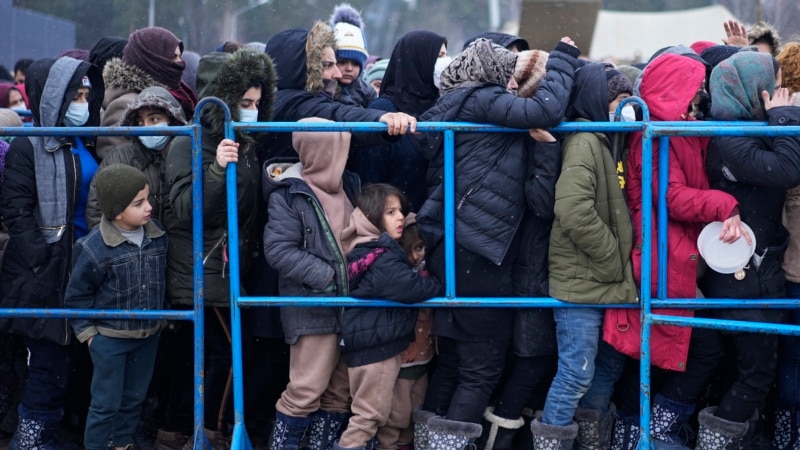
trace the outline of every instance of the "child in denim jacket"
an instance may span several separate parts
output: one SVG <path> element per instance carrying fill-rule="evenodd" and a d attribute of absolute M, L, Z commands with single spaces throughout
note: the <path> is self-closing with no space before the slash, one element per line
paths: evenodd
<path fill-rule="evenodd" d="M 165 276 L 167 237 L 161 225 L 150 219 L 152 208 L 148 200 L 149 190 L 145 174 L 130 166 L 115 163 L 97 173 L 95 182 L 102 215 L 100 225 L 75 244 L 72 271 L 65 295 L 65 305 L 72 308 L 95 309 L 157 310 L 165 308 Z M 142 404 L 152 375 L 160 331 L 166 321 L 149 319 L 145 320 L 104 319 L 74 319 L 72 327 L 79 341 L 87 343 L 94 367 L 91 389 L 92 398 L 87 419 L 84 439 L 86 450 L 107 450 L 111 436 L 116 449 L 131 447 Z"/>

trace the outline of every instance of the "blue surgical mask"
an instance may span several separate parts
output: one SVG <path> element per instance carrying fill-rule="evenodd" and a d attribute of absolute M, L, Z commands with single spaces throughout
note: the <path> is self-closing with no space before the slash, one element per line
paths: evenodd
<path fill-rule="evenodd" d="M 64 125 L 71 127 L 79 127 L 85 125 L 88 120 L 90 115 L 89 110 L 89 105 L 86 101 L 81 103 L 75 102 L 71 102 L 65 114 L 64 121 Z"/>
<path fill-rule="evenodd" d="M 258 121 L 258 115 L 259 111 L 256 109 L 244 109 L 240 108 L 239 111 L 240 118 L 239 122 L 244 122 L 253 123 Z"/>
<path fill-rule="evenodd" d="M 437 58 L 435 64 L 433 77 L 434 85 L 438 88 L 440 88 L 440 78 L 442 73 L 445 68 L 447 68 L 452 61 L 452 58 L 445 56 L 446 57 Z"/>
<path fill-rule="evenodd" d="M 154 151 L 159 151 L 163 149 L 166 145 L 170 138 L 170 136 L 162 135 L 157 136 L 140 136 L 138 137 L 141 143 L 147 148 Z M 168 122 L 160 122 L 149 127 L 164 127 L 168 126 Z"/>

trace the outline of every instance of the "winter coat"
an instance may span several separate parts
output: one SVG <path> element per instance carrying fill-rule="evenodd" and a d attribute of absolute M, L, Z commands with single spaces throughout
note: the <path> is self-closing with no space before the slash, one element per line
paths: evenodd
<path fill-rule="evenodd" d="M 800 138 L 795 136 L 779 137 L 758 136 L 754 137 L 714 137 L 710 146 L 706 167 L 712 185 L 731 194 L 738 200 L 741 218 L 754 232 L 756 244 L 755 253 L 743 270 L 744 278 L 738 281 L 733 274 L 720 274 L 711 270 L 707 271 L 703 281 L 704 292 L 710 297 L 731 298 L 775 298 L 784 296 L 785 280 L 780 263 L 788 244 L 788 233 L 781 223 L 786 191 L 800 184 Z M 767 120 L 771 126 L 797 125 L 800 121 L 800 108 L 795 106 L 775 107 L 765 111 L 761 91 L 774 92 L 776 67 L 774 59 L 762 53 L 745 52 L 736 54 L 721 62 L 712 72 L 710 88 L 714 94 L 712 113 L 716 120 Z M 781 321 L 781 311 L 744 310 L 734 311 L 721 310 L 716 315 L 726 318 L 772 322 Z"/>
<path fill-rule="evenodd" d="M 4 308 L 63 308 L 66 285 L 69 277 L 74 235 L 74 208 L 81 182 L 80 158 L 71 151 L 72 139 L 51 137 L 43 138 L 19 136 L 13 140 L 6 158 L 0 210 L 4 223 L 8 228 L 9 238 L 0 272 L 0 305 Z M 97 126 L 100 121 L 100 106 L 103 95 L 103 82 L 99 71 L 87 62 L 80 63 L 70 79 L 62 79 L 60 84 L 50 82 L 45 89 L 49 73 L 56 60 L 44 59 L 35 62 L 28 70 L 28 93 L 35 126 L 50 127 L 63 126 L 63 119 L 83 77 L 88 76 L 92 86 L 89 98 L 90 117 L 85 126 Z M 63 159 L 65 168 L 64 185 L 56 188 L 64 190 L 69 201 L 66 206 L 66 224 L 58 240 L 48 244 L 40 223 L 34 144 L 40 138 L 54 159 Z M 34 339 L 43 339 L 63 345 L 69 344 L 72 335 L 67 319 L 50 319 L 40 317 L 36 318 L 0 318 L 0 331 L 19 333 Z"/>
<path fill-rule="evenodd" d="M 339 84 L 334 100 L 339 103 L 350 106 L 366 108 L 370 103 L 376 99 L 377 95 L 373 87 L 364 81 L 363 76 L 360 76 L 349 85 Z"/>
<path fill-rule="evenodd" d="M 224 134 L 224 116 L 221 109 L 210 104 L 203 112 L 201 119 L 203 127 L 202 157 L 203 197 L 204 296 L 206 306 L 230 306 L 228 265 L 227 204 L 226 171 L 216 163 L 216 149 Z M 167 267 L 167 288 L 168 298 L 172 304 L 193 305 L 192 216 L 192 151 L 189 139 L 175 139 L 166 158 L 166 182 L 174 218 L 168 217 L 166 225 L 170 238 Z M 239 120 L 238 103 L 251 81 L 256 80 L 262 87 L 262 95 L 259 105 L 259 120 L 269 121 L 272 103 L 274 72 L 268 56 L 248 50 L 241 50 L 234 54 L 213 53 L 201 59 L 198 75 L 198 89 L 201 97 L 215 96 L 223 100 L 230 108 L 233 121 Z M 261 177 L 256 154 L 256 142 L 248 136 L 237 133 L 236 140 L 239 144 L 239 160 L 236 166 L 239 249 L 241 276 L 246 276 L 260 234 L 256 219 L 261 207 L 258 194 L 261 187 Z"/>
<path fill-rule="evenodd" d="M 152 207 L 151 217 L 156 219 L 163 223 L 169 207 L 168 202 L 168 194 L 164 180 L 165 172 L 164 160 L 174 139 L 170 140 L 163 149 L 153 150 L 144 146 L 139 139 L 135 137 L 127 143 L 113 148 L 101 162 L 98 171 L 112 164 L 124 164 L 137 168 L 145 174 L 149 188 L 149 202 Z M 168 91 L 158 88 L 150 88 L 138 96 L 125 112 L 122 122 L 122 126 L 137 126 L 139 109 L 145 107 L 156 108 L 164 112 L 167 116 L 170 124 L 178 124 L 182 125 L 186 123 L 180 104 Z M 91 182 L 87 203 L 86 212 L 87 224 L 91 228 L 99 224 L 102 214 L 97 199 L 95 180 Z"/>
<path fill-rule="evenodd" d="M 455 139 L 456 239 L 458 244 L 498 265 L 502 262 L 522 220 L 526 203 L 524 185 L 527 167 L 527 154 L 534 144 L 530 137 L 521 133 L 457 133 Z M 428 112 L 422 115 L 420 121 L 451 122 L 455 121 L 486 123 L 515 128 L 551 128 L 560 123 L 566 110 L 572 83 L 574 69 L 577 65 L 577 49 L 560 42 L 551 54 L 547 64 L 547 75 L 533 98 L 520 98 L 507 91 L 505 86 L 489 83 L 462 86 L 447 91 Z M 443 239 L 444 205 L 442 134 L 427 134 L 422 150 L 431 162 L 428 179 L 430 197 L 420 209 L 417 219 L 428 246 L 433 248 Z"/>
<path fill-rule="evenodd" d="M 559 300 L 574 303 L 602 304 L 629 303 L 638 300 L 630 263 L 633 235 L 631 222 L 617 174 L 617 164 L 612 155 L 609 139 L 604 133 L 573 133 L 564 140 L 562 170 L 555 189 L 555 215 L 549 244 L 549 294 Z M 605 71 L 601 64 L 589 64 L 576 71 L 574 93 L 567 117 L 574 121 L 607 122 L 609 103 Z"/>
<path fill-rule="evenodd" d="M 560 142 L 537 143 L 535 149 L 528 154 L 528 172 L 525 183 L 527 206 L 521 226 L 520 250 L 512 270 L 512 278 L 514 295 L 520 297 L 549 297 L 548 270 L 548 251 L 555 206 L 555 187 L 561 168 L 561 147 Z M 535 308 L 518 308 L 514 320 L 513 345 L 514 354 L 523 357 L 531 357 L 557 354 L 557 345 L 553 315 L 551 309 Z"/>
<path fill-rule="evenodd" d="M 336 241 L 320 204 L 310 187 L 299 177 L 300 169 L 296 164 L 267 162 L 263 174 L 264 198 L 269 199 L 268 220 L 263 235 L 265 255 L 268 263 L 279 272 L 279 295 L 284 296 L 300 296 L 309 297 L 349 295 L 345 257 Z M 340 332 L 339 309 L 320 307 L 283 307 L 281 311 L 281 320 L 287 344 L 295 344 L 300 335 L 336 333 Z M 345 171 L 343 178 L 343 187 L 348 198 L 354 203 L 360 188 L 360 183 L 356 175 Z M 269 175 L 275 172 L 276 164 L 282 167 L 283 175 L 274 179 Z"/>
<path fill-rule="evenodd" d="M 165 309 L 165 269 L 167 249 L 167 236 L 160 223 L 151 221 L 144 225 L 144 236 L 140 247 L 127 240 L 108 218 L 103 217 L 99 226 L 77 242 L 74 247 L 73 267 L 65 296 L 65 306 L 70 308 L 97 309 L 156 310 Z M 85 342 L 96 334 L 117 338 L 144 339 L 156 333 L 166 324 L 164 320 L 101 319 L 73 319 L 71 325 L 79 342 Z"/>
<path fill-rule="evenodd" d="M 273 120 L 283 122 L 294 122 L 304 118 L 315 117 L 341 122 L 378 122 L 384 112 L 357 107 L 335 102 L 331 96 L 323 91 L 322 64 L 322 52 L 325 47 L 335 47 L 335 36 L 328 25 L 319 22 L 309 31 L 297 29 L 287 30 L 276 35 L 268 42 L 265 51 L 274 61 L 278 77 Z M 272 133 L 262 138 L 265 153 L 259 159 L 263 162 L 274 157 L 294 157 L 290 133 Z M 354 133 L 353 140 L 360 145 L 375 145 L 390 141 L 386 133 Z"/>
<path fill-rule="evenodd" d="M 738 202 L 728 194 L 710 188 L 705 169 L 707 138 L 672 136 L 669 141 L 669 176 L 667 198 L 667 237 L 668 243 L 667 298 L 694 298 L 696 293 L 699 254 L 697 238 L 704 225 L 713 221 L 724 221 L 734 213 Z M 703 64 L 681 55 L 665 54 L 654 60 L 644 72 L 641 85 L 642 97 L 649 105 L 653 120 L 670 121 L 688 120 L 686 114 L 690 103 L 705 78 L 705 68 Z M 633 223 L 635 246 L 632 253 L 634 276 L 639 284 L 641 279 L 642 235 L 642 138 L 640 131 L 631 134 L 625 191 Z M 654 326 L 651 330 L 651 347 L 653 351 L 653 364 L 666 369 L 685 371 L 691 333 L 690 327 Z M 652 144 L 653 154 L 653 195 L 652 226 L 651 291 L 654 296 L 657 291 L 658 256 L 657 241 L 657 214 L 659 142 L 655 139 Z M 608 326 L 606 330 L 636 347 L 641 340 L 638 333 L 624 331 L 625 327 Z M 615 310 L 631 323 L 640 323 L 639 311 Z M 656 313 L 685 316 L 693 316 L 693 310 L 656 310 Z"/>
<path fill-rule="evenodd" d="M 387 233 L 381 233 L 378 239 L 358 244 L 348 257 L 348 276 L 350 283 L 350 295 L 357 298 L 390 300 L 405 303 L 415 303 L 437 296 L 442 285 L 424 271 L 416 273 L 410 265 L 403 249 Z M 383 361 L 403 352 L 415 338 L 414 328 L 417 320 L 417 310 L 413 308 L 348 307 L 343 309 L 341 324 L 341 349 L 349 368 Z"/>

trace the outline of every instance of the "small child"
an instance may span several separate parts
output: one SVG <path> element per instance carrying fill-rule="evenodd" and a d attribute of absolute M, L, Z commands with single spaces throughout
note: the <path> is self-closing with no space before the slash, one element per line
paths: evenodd
<path fill-rule="evenodd" d="M 148 200 L 149 190 L 145 174 L 130 166 L 114 163 L 96 174 L 96 185 L 102 216 L 100 225 L 74 244 L 73 267 L 65 295 L 65 305 L 72 308 L 95 309 L 158 310 L 165 308 L 165 277 L 167 237 L 161 225 L 150 219 L 152 208 Z M 107 450 L 111 436 L 116 449 L 132 448 L 134 434 L 153 370 L 160 331 L 166 322 L 162 320 L 94 319 L 73 319 L 71 323 L 78 341 L 87 343 L 94 367 L 91 389 L 92 398 L 86 423 L 84 441 L 86 450 Z"/>
<path fill-rule="evenodd" d="M 402 364 L 401 355 L 415 339 L 417 311 L 410 308 L 344 308 L 342 316 L 341 347 L 348 369 L 352 402 L 351 408 L 352 414 L 346 429 L 333 449 L 362 449 L 369 446 L 379 427 L 386 424 L 393 409 L 393 390 Z M 348 256 L 348 276 L 351 296 L 369 299 L 386 299 L 404 303 L 416 303 L 436 296 L 442 287 L 434 277 L 427 277 L 412 268 L 403 249 L 398 243 L 404 231 L 404 212 L 410 208 L 400 189 L 387 184 L 371 184 L 362 190 L 349 226 L 343 233 L 343 245 Z"/>
<path fill-rule="evenodd" d="M 401 367 L 393 390 L 392 409 L 385 426 L 380 427 L 377 433 L 378 448 L 382 449 L 413 450 L 414 429 L 411 425 L 412 411 L 423 404 L 428 384 L 428 363 L 433 359 L 433 313 L 431 308 L 418 308 L 415 329 L 415 339 L 401 355 Z M 405 219 L 405 227 L 399 243 L 403 248 L 412 269 L 424 277 L 430 276 L 425 267 L 426 247 L 418 229 L 415 213 L 409 213 Z"/>

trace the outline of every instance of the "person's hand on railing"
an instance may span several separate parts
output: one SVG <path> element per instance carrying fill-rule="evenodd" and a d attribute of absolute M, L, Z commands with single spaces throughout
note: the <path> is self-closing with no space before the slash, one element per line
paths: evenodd
<path fill-rule="evenodd" d="M 566 36 L 564 37 L 562 37 L 560 41 L 577 48 L 576 44 L 574 42 L 570 37 Z"/>
<path fill-rule="evenodd" d="M 765 90 L 761 93 L 764 104 L 765 110 L 769 111 L 771 108 L 785 106 L 793 106 L 794 104 L 796 94 L 790 94 L 788 88 L 777 88 L 771 99 L 769 93 Z"/>
<path fill-rule="evenodd" d="M 231 162 L 236 163 L 238 162 L 238 152 L 239 144 L 229 139 L 223 139 L 219 144 L 216 150 L 216 163 L 223 169 L 227 167 L 227 164 Z"/>
<path fill-rule="evenodd" d="M 529 129 L 529 134 L 535 141 L 544 143 L 549 142 L 556 142 L 556 139 L 551 133 L 544 129 Z"/>
<path fill-rule="evenodd" d="M 412 133 L 416 131 L 416 127 L 417 121 L 415 117 L 401 112 L 396 113 L 387 113 L 380 117 L 379 121 L 388 125 L 388 135 L 402 135 L 408 132 Z"/>
<path fill-rule="evenodd" d="M 745 26 L 735 20 L 729 20 L 723 23 L 723 25 L 725 31 L 726 37 L 721 40 L 727 45 L 743 47 L 750 45 Z"/>
<path fill-rule="evenodd" d="M 723 223 L 722 229 L 719 237 L 724 243 L 731 244 L 743 237 L 748 245 L 752 245 L 752 238 L 745 228 L 739 214 L 737 214 L 730 217 L 726 220 Z"/>

